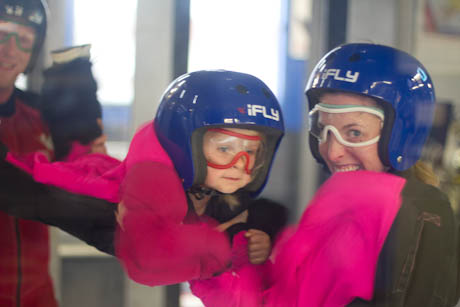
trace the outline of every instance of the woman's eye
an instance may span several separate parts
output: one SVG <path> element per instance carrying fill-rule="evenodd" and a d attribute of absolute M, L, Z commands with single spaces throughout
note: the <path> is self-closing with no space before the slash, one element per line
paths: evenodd
<path fill-rule="evenodd" d="M 362 132 L 360 130 L 352 129 L 348 131 L 348 136 L 353 138 L 357 138 L 362 137 Z"/>

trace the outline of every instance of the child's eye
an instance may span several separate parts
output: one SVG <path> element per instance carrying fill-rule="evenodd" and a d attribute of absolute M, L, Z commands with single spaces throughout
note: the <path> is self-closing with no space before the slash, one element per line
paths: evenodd
<path fill-rule="evenodd" d="M 256 148 L 249 148 L 245 151 L 251 156 L 252 156 L 256 155 L 258 151 L 258 147 L 254 147 Z"/>
<path fill-rule="evenodd" d="M 218 151 L 225 153 L 227 152 L 229 148 L 226 146 L 220 146 L 219 148 L 218 146 Z"/>

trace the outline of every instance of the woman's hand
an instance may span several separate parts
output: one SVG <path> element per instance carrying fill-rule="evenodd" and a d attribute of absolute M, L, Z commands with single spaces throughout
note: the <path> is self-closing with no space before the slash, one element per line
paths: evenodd
<path fill-rule="evenodd" d="M 261 264 L 265 262 L 268 258 L 270 254 L 271 250 L 271 242 L 270 238 L 268 234 L 260 230 L 256 229 L 249 229 L 245 234 L 245 236 L 248 240 L 248 251 L 249 259 L 252 264 Z"/>

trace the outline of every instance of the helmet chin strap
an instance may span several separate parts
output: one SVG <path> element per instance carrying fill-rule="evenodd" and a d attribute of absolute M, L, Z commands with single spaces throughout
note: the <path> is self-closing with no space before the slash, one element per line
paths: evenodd
<path fill-rule="evenodd" d="M 212 196 L 222 194 L 224 194 L 214 189 L 201 185 L 193 185 L 193 186 L 189 188 L 188 192 L 194 196 L 197 200 L 200 200 L 207 196 Z"/>

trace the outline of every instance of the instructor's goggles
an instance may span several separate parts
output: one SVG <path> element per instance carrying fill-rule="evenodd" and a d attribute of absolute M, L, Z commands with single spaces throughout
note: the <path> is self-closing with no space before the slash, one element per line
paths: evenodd
<path fill-rule="evenodd" d="M 334 135 L 338 142 L 345 146 L 352 147 L 358 147 L 370 145 L 379 141 L 381 129 L 383 125 L 384 115 L 384 111 L 376 107 L 356 105 L 331 105 L 322 103 L 318 103 L 309 114 L 309 131 L 314 137 L 318 139 L 319 144 L 326 142 L 330 132 Z"/>
<path fill-rule="evenodd" d="M 217 169 L 225 169 L 230 168 L 236 164 L 241 158 L 244 162 L 244 169 L 247 174 L 251 174 L 254 170 L 262 165 L 262 158 L 261 160 L 263 150 L 262 137 L 258 135 L 251 135 L 240 133 L 230 130 L 219 128 L 210 128 L 205 133 L 203 141 L 203 147 L 204 153 L 208 166 Z"/>
<path fill-rule="evenodd" d="M 28 53 L 32 52 L 34 45 L 35 39 L 35 35 L 32 33 L 23 29 L 25 27 L 12 22 L 0 22 L 0 44 L 7 43 L 12 37 L 15 41 L 16 45 L 18 49 L 24 52 Z"/>

